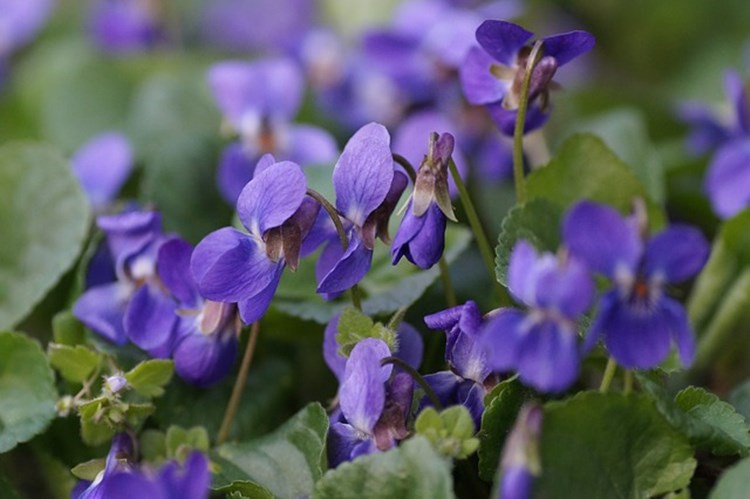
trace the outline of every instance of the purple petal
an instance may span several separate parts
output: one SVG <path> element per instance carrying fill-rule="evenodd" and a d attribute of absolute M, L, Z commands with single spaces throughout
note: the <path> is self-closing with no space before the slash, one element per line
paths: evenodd
<path fill-rule="evenodd" d="M 487 105 L 487 109 L 498 128 L 504 135 L 511 137 L 514 135 L 517 118 L 517 110 L 513 110 L 505 109 L 501 103 Z M 528 106 L 524 128 L 524 134 L 528 133 L 540 127 L 545 124 L 549 117 L 550 105 L 544 112 L 541 108 L 535 101 Z"/>
<path fill-rule="evenodd" d="M 153 211 L 128 211 L 114 215 L 99 216 L 96 220 L 97 225 L 106 235 L 109 248 L 114 260 L 119 262 L 131 255 L 141 251 L 148 244 L 156 240 L 161 234 L 161 215 Z"/>
<path fill-rule="evenodd" d="M 553 257 L 555 261 L 554 267 L 540 273 L 536 285 L 536 299 L 540 307 L 550 310 L 558 311 L 569 319 L 574 319 L 588 309 L 592 302 L 595 290 L 594 283 L 587 267 L 574 257 L 569 257 L 565 262 L 558 262 L 557 258 Z"/>
<path fill-rule="evenodd" d="M 485 391 L 484 386 L 480 383 L 476 383 L 472 381 L 464 381 L 458 386 L 456 403 L 463 405 L 467 408 L 474 422 L 475 429 L 481 428 L 481 420 L 484 409 L 484 401 Z"/>
<path fill-rule="evenodd" d="M 538 256 L 534 247 L 525 240 L 519 240 L 515 245 L 512 251 L 508 271 L 508 283 L 509 291 L 518 302 L 529 305 L 536 304 L 536 274 L 538 267 Z"/>
<path fill-rule="evenodd" d="M 702 233 L 696 228 L 684 225 L 672 225 L 649 240 L 646 247 L 645 256 L 645 273 L 650 278 L 662 279 L 670 283 L 678 283 L 698 273 L 708 259 L 709 245 Z"/>
<path fill-rule="evenodd" d="M 123 322 L 126 334 L 132 342 L 155 358 L 165 358 L 170 356 L 173 345 L 173 332 L 177 319 L 176 312 L 177 308 L 175 303 L 154 286 L 144 285 L 132 297 L 127 307 Z"/>
<path fill-rule="evenodd" d="M 713 110 L 709 109 L 705 104 L 701 103 L 688 102 L 679 105 L 677 112 L 678 117 L 684 122 L 689 125 L 691 129 L 688 137 L 686 140 L 686 146 L 693 155 L 701 155 L 714 149 L 731 139 L 731 133 L 723 123 L 719 121 Z"/>
<path fill-rule="evenodd" d="M 504 468 L 501 475 L 500 496 L 503 499 L 528 499 L 531 495 L 533 483 L 533 476 L 525 466 L 517 465 Z"/>
<path fill-rule="evenodd" d="M 339 422 L 331 425 L 328 435 L 327 444 L 329 467 L 334 468 L 344 462 L 349 461 L 354 458 L 354 449 L 362 443 L 364 435 L 359 430 L 348 424 Z"/>
<path fill-rule="evenodd" d="M 424 375 L 424 379 L 432 389 L 437 397 L 444 406 L 452 405 L 455 401 L 458 388 L 460 383 L 464 381 L 460 376 L 450 371 L 441 371 L 433 374 Z M 422 404 L 432 405 L 430 398 L 425 398 Z"/>
<path fill-rule="evenodd" d="M 269 259 L 250 236 L 231 228 L 222 228 L 206 236 L 196 247 L 191 258 L 191 269 L 198 287 L 204 297 L 213 300 L 234 303 L 255 295 L 267 287 L 274 277 L 277 265 Z"/>
<path fill-rule="evenodd" d="M 735 70 L 729 70 L 725 76 L 725 90 L 736 114 L 738 129 L 746 135 L 750 131 L 750 108 L 744 83 L 740 75 Z"/>
<path fill-rule="evenodd" d="M 347 249 L 340 258 L 318 283 L 317 293 L 335 293 L 342 292 L 349 289 L 360 281 L 366 275 L 370 268 L 372 261 L 373 251 L 367 248 L 361 238 L 355 231 L 352 235 Z"/>
<path fill-rule="evenodd" d="M 341 259 L 345 254 L 337 237 L 335 240 L 330 240 L 319 256 L 316 264 L 315 273 L 317 282 L 321 282 Z M 341 292 L 324 293 L 318 292 L 325 300 L 332 300 L 339 296 Z"/>
<path fill-rule="evenodd" d="M 633 304 L 620 300 L 613 307 L 602 327 L 604 331 L 606 347 L 617 362 L 625 368 L 631 369 L 635 368 L 646 369 L 655 367 L 665 359 L 669 352 L 672 333 L 672 315 L 663 308 L 663 297 L 659 302 L 648 307 L 644 304 Z"/>
<path fill-rule="evenodd" d="M 404 256 L 415 265 L 423 269 L 428 269 L 437 263 L 442 256 L 444 250 L 447 219 L 435 202 L 430 205 L 426 213 L 421 217 L 415 217 L 411 211 L 411 201 L 397 232 L 391 248 L 392 260 L 394 265 Z"/>
<path fill-rule="evenodd" d="M 679 356 L 683 366 L 688 367 L 692 364 L 695 354 L 696 347 L 694 334 L 684 308 L 681 304 L 668 297 L 662 297 L 661 304 L 665 315 L 669 321 L 673 339 L 677 345 Z"/>
<path fill-rule="evenodd" d="M 604 294 L 601 298 L 598 306 L 597 313 L 589 330 L 586 334 L 584 340 L 581 350 L 582 354 L 588 353 L 596 344 L 603 330 L 605 324 L 607 324 L 614 309 L 619 306 L 619 299 L 620 301 L 619 291 L 615 288 Z"/>
<path fill-rule="evenodd" d="M 112 202 L 132 170 L 133 162 L 133 153 L 128 140 L 123 134 L 112 132 L 97 135 L 77 150 L 71 161 L 74 172 L 93 207 L 99 211 Z"/>
<path fill-rule="evenodd" d="M 307 187 L 305 177 L 301 169 L 297 164 L 283 160 L 255 175 L 253 179 L 244 187 L 238 199 L 237 206 L 237 213 L 244 226 L 256 237 L 262 238 L 267 230 L 281 225 L 294 214 L 301 204 L 306 194 Z"/>
<path fill-rule="evenodd" d="M 229 334 L 216 333 L 212 335 L 205 335 L 196 329 L 193 334 L 186 335 L 177 345 L 174 350 L 173 357 L 177 374 L 184 380 L 191 384 L 201 387 L 207 387 L 223 379 L 232 369 L 235 362 L 237 350 L 237 336 Z M 193 320 L 193 318 L 185 318 L 182 320 Z"/>
<path fill-rule="evenodd" d="M 14 50 L 29 42 L 42 27 L 53 10 L 54 4 L 53 0 L 12 0 L 3 2 L 1 9 L 3 18 L 3 46 L 0 50 L 0 59 L 4 59 Z"/>
<path fill-rule="evenodd" d="M 123 324 L 123 318 L 131 290 L 130 286 L 119 281 L 87 289 L 78 299 L 73 307 L 73 315 L 93 331 L 118 345 L 126 344 L 127 340 Z"/>
<path fill-rule="evenodd" d="M 566 390 L 577 378 L 579 366 L 579 355 L 577 343 L 577 335 L 575 330 L 553 320 L 546 320 L 535 325 L 525 334 L 518 349 L 518 372 L 522 381 L 540 391 L 554 393 Z"/>
<path fill-rule="evenodd" d="M 234 206 L 242 190 L 248 182 L 252 179 L 256 166 L 252 159 L 246 155 L 240 142 L 233 142 L 226 147 L 222 152 L 219 162 L 217 177 L 218 186 L 223 198 L 230 204 Z"/>
<path fill-rule="evenodd" d="M 251 297 L 241 300 L 238 304 L 241 317 L 244 323 L 249 324 L 260 320 L 267 310 L 274 296 L 276 290 L 280 281 L 282 272 L 284 268 L 284 263 L 276 264 L 272 278 L 266 287 L 256 294 Z"/>
<path fill-rule="evenodd" d="M 338 235 L 334 225 L 328 213 L 324 209 L 320 209 L 316 219 L 312 227 L 303 241 L 300 250 L 300 256 L 303 258 L 314 252 L 318 247 L 327 242 L 332 241 L 340 246 Z M 336 262 L 343 252 L 340 252 L 338 256 L 332 261 Z M 332 266 L 332 262 L 331 264 L 320 277 L 326 273 Z"/>
<path fill-rule="evenodd" d="M 418 369 L 422 361 L 423 349 L 423 342 L 422 337 L 418 331 L 412 326 L 404 322 L 397 327 L 397 348 L 393 354 L 415 369 Z"/>
<path fill-rule="evenodd" d="M 160 470 L 159 477 L 160 481 L 169 493 L 169 497 L 173 498 L 188 499 L 207 499 L 209 495 L 211 482 L 211 474 L 209 468 L 209 462 L 205 455 L 197 451 L 193 451 L 187 458 L 183 466 L 179 467 L 175 461 L 171 461 Z"/>
<path fill-rule="evenodd" d="M 460 67 L 469 50 L 475 45 L 474 37 L 477 27 L 484 18 L 479 14 L 470 10 L 458 9 L 449 9 L 432 25 L 422 41 L 421 47 L 432 57 L 436 58 L 440 63 L 451 69 Z"/>
<path fill-rule="evenodd" d="M 106 51 L 119 54 L 131 53 L 150 48 L 156 44 L 162 36 L 157 20 L 145 5 L 138 2 L 126 2 L 114 0 L 99 0 L 92 9 L 88 24 L 89 31 L 100 47 Z"/>
<path fill-rule="evenodd" d="M 261 156 L 258 160 L 254 168 L 253 177 L 258 175 L 270 167 L 277 163 L 274 156 L 270 153 L 266 153 Z"/>
<path fill-rule="evenodd" d="M 481 330 L 479 342 L 484 347 L 489 365 L 494 372 L 506 372 L 514 369 L 517 364 L 520 349 L 525 333 L 525 324 L 526 316 L 519 310 L 511 308 L 503 308 L 493 315 Z"/>
<path fill-rule="evenodd" d="M 472 332 L 462 329 L 456 336 L 455 340 L 450 350 L 446 352 L 451 367 L 462 377 L 481 384 L 492 371 L 488 363 L 486 352 L 477 332 Z"/>
<path fill-rule="evenodd" d="M 309 125 L 293 125 L 289 131 L 289 142 L 291 145 L 287 153 L 289 159 L 301 165 L 314 165 L 329 164 L 333 162 L 338 153 L 338 147 L 334 138 L 329 132 L 322 128 Z"/>
<path fill-rule="evenodd" d="M 385 366 L 380 365 L 381 360 L 391 355 L 389 348 L 381 339 L 367 338 L 356 344 L 347 361 L 343 379 L 339 391 L 339 398 L 342 411 L 348 422 L 357 429 L 370 435 L 381 414 L 385 403 L 385 382 L 390 376 L 393 367 L 389 364 Z"/>
<path fill-rule="evenodd" d="M 487 53 L 495 59 L 507 66 L 513 65 L 518 52 L 532 37 L 534 34 L 511 22 L 492 20 L 486 20 L 477 28 L 476 35 L 477 40 Z"/>
<path fill-rule="evenodd" d="M 359 129 L 347 143 L 333 171 L 333 182 L 337 197 L 335 206 L 344 216 L 357 226 L 361 227 L 369 215 L 382 203 L 389 191 L 394 173 L 392 154 L 389 146 L 390 138 L 386 128 L 376 123 L 370 123 Z"/>
<path fill-rule="evenodd" d="M 161 484 L 136 471 L 137 472 L 119 472 L 107 478 L 106 482 L 103 482 L 100 489 L 102 498 L 113 499 L 133 499 L 133 497 L 137 497 L 153 499 L 169 499 L 169 497 L 162 487 Z"/>
<path fill-rule="evenodd" d="M 705 186 L 707 191 L 714 211 L 720 218 L 729 218 L 750 205 L 750 168 L 746 168 L 750 161 L 750 140 L 737 140 L 727 144 L 717 151 L 708 167 Z"/>
<path fill-rule="evenodd" d="M 555 58 L 559 67 L 567 63 L 581 55 L 591 50 L 595 44 L 595 39 L 593 35 L 585 31 L 579 30 L 568 32 L 544 38 L 543 52 L 544 56 L 551 56 Z"/>
<path fill-rule="evenodd" d="M 563 238 L 571 253 L 581 259 L 593 270 L 612 278 L 619 269 L 634 271 L 637 265 L 643 250 L 641 241 L 634 228 L 615 210 L 608 206 L 587 201 L 581 201 L 572 207 L 568 212 L 563 223 Z"/>
<path fill-rule="evenodd" d="M 338 324 L 340 317 L 339 313 L 331 318 L 324 331 L 323 350 L 324 360 L 335 376 L 341 382 L 344 373 L 346 362 L 346 358 L 337 352 L 340 346 L 336 340 L 336 336 L 338 332 Z"/>
<path fill-rule="evenodd" d="M 201 300 L 197 286 L 190 271 L 190 261 L 194 246 L 179 238 L 174 238 L 162 244 L 159 249 L 157 259 L 157 271 L 161 281 L 182 305 L 191 308 L 197 308 Z"/>
<path fill-rule="evenodd" d="M 501 101 L 512 82 L 496 78 L 490 71 L 491 65 L 497 62 L 483 49 L 475 46 L 470 49 L 463 63 L 460 67 L 460 81 L 463 92 L 469 103 L 477 105 L 493 103 Z"/>

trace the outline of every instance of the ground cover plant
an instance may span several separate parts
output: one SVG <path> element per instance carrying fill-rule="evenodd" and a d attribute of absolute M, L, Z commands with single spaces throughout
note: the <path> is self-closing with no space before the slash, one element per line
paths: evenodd
<path fill-rule="evenodd" d="M 465 498 L 746 498 L 750 493 L 750 301 L 750 94 L 746 76 L 750 12 L 741 1 L 606 2 L 519 0 L 188 0 L 0 1 L 0 497 L 21 498 Z"/>

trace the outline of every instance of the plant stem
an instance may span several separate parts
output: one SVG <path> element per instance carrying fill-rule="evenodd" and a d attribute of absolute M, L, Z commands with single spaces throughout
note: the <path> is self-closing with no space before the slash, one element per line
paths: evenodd
<path fill-rule="evenodd" d="M 624 375 L 624 384 L 623 393 L 628 396 L 632 391 L 633 387 L 633 373 L 631 369 L 626 369 Z"/>
<path fill-rule="evenodd" d="M 400 368 L 412 377 L 422 388 L 438 411 L 443 411 L 443 406 L 439 399 L 433 390 L 423 377 L 411 366 L 401 359 L 400 358 L 391 356 L 381 359 L 381 366 L 388 364 L 392 364 Z"/>
<path fill-rule="evenodd" d="M 413 184 L 415 184 L 416 180 L 416 171 L 413 166 L 406 158 L 399 154 L 393 152 L 392 156 L 395 162 L 402 166 L 407 172 Z"/>
<path fill-rule="evenodd" d="M 534 45 L 528 58 L 525 71 L 517 113 L 514 133 L 513 154 L 513 167 L 516 195 L 518 203 L 522 204 L 526 202 L 526 198 L 525 181 L 523 168 L 524 164 L 523 143 L 524 132 L 528 102 L 529 89 L 531 77 L 534 67 L 537 63 L 541 53 L 543 42 L 539 39 Z"/>
<path fill-rule="evenodd" d="M 307 194 L 314 199 L 319 202 L 326 211 L 333 222 L 340 240 L 340 243 L 344 252 L 346 252 L 349 243 L 346 231 L 341 221 L 340 215 L 336 209 L 323 195 L 312 189 L 308 188 L 307 190 Z M 351 298 L 353 306 L 358 310 L 362 311 L 361 296 L 357 283 L 351 287 Z"/>
<path fill-rule="evenodd" d="M 490 279 L 498 296 L 501 305 L 506 305 L 510 303 L 507 293 L 495 277 L 495 267 L 493 253 L 480 221 L 476 210 L 470 198 L 468 191 L 459 174 L 455 163 L 451 157 L 449 163 L 449 167 L 460 196 L 466 214 L 484 262 L 489 274 Z"/>
<path fill-rule="evenodd" d="M 608 392 L 610 386 L 615 374 L 617 366 L 616 362 L 613 357 L 609 357 L 608 361 L 606 365 L 602 380 L 600 385 L 599 392 L 603 394 Z"/>
<path fill-rule="evenodd" d="M 255 348 L 260 328 L 260 321 L 257 321 L 252 324 L 250 334 L 239 371 L 217 436 L 216 445 L 220 445 L 225 442 L 229 435 L 233 421 L 236 415 L 247 381 L 250 366 L 252 362 Z"/>
<path fill-rule="evenodd" d="M 457 301 L 454 288 L 453 287 L 447 263 L 443 255 L 441 257 L 438 263 L 440 271 L 441 280 L 446 300 L 446 303 L 449 308 L 457 306 Z"/>

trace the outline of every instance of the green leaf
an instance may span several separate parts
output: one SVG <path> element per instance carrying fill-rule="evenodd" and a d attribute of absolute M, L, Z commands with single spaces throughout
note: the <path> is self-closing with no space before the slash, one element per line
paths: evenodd
<path fill-rule="evenodd" d="M 346 307 L 342 313 L 338 322 L 336 338 L 339 345 L 339 353 L 344 356 L 348 357 L 355 345 L 362 340 L 366 338 L 374 338 L 382 340 L 393 350 L 396 340 L 396 335 L 394 330 L 384 326 L 380 323 L 374 323 L 369 317 L 353 307 Z"/>
<path fill-rule="evenodd" d="M 81 383 L 87 379 L 99 365 L 102 360 L 102 355 L 82 345 L 71 346 L 54 343 L 49 343 L 47 351 L 50 364 L 67 380 L 76 383 Z"/>
<path fill-rule="evenodd" d="M 140 395 L 149 398 L 159 397 L 165 393 L 163 387 L 171 380 L 174 370 L 174 364 L 172 360 L 158 359 L 152 359 L 141 362 L 124 375 L 130 386 Z"/>
<path fill-rule="evenodd" d="M 41 433 L 55 416 L 55 406 L 57 395 L 54 384 L 54 375 L 38 342 L 22 334 L 10 332 L 0 332 L 0 398 L 3 402 L 0 406 L 0 453 L 5 452 Z"/>
<path fill-rule="evenodd" d="M 574 498 L 587 497 L 650 497 L 688 487 L 696 465 L 692 449 L 685 438 L 673 429 L 656 409 L 651 399 L 642 395 L 601 394 L 596 392 L 584 392 L 568 400 L 546 404 L 543 424 L 541 445 L 542 473 L 536 482 L 534 490 L 537 497 Z"/>
<path fill-rule="evenodd" d="M 146 429 L 139 435 L 140 451 L 142 459 L 153 464 L 158 464 L 167 459 L 167 451 L 166 436 L 164 432 L 153 429 Z"/>
<path fill-rule="evenodd" d="M 220 468 L 218 475 L 214 477 L 214 486 L 222 487 L 237 481 L 251 481 L 265 488 L 275 496 L 283 498 L 294 498 L 312 493 L 313 487 L 323 474 L 327 466 L 326 439 L 329 424 L 326 412 L 319 403 L 311 403 L 271 434 L 254 441 L 224 444 L 217 448 L 214 460 Z"/>
<path fill-rule="evenodd" d="M 54 341 L 62 345 L 75 346 L 84 342 L 85 332 L 83 324 L 74 316 L 70 310 L 66 310 L 58 313 L 54 316 L 52 324 Z"/>
<path fill-rule="evenodd" d="M 267 489 L 251 481 L 235 481 L 225 486 L 214 489 L 220 493 L 226 494 L 230 497 L 234 497 L 246 499 L 273 499 L 276 497 Z"/>
<path fill-rule="evenodd" d="M 45 145 L 22 142 L 0 146 L 0 227 L 4 227 L 0 248 L 0 329 L 10 327 L 19 322 L 52 287 L 72 264 L 78 254 L 87 231 L 89 216 L 88 203 L 72 173 L 70 166 L 56 149 Z"/>
<path fill-rule="evenodd" d="M 565 208 L 580 200 L 585 199 L 608 204 L 623 212 L 629 212 L 634 199 L 641 198 L 645 200 L 648 208 L 650 225 L 654 228 L 662 227 L 666 221 L 663 212 L 652 202 L 647 190 L 631 169 L 616 156 L 598 137 L 588 134 L 577 134 L 565 141 L 548 165 L 531 173 L 527 179 L 527 191 L 529 200 L 540 197 L 545 198 Z"/>
<path fill-rule="evenodd" d="M 532 244 L 538 251 L 556 252 L 560 243 L 560 228 L 562 217 L 562 208 L 549 200 L 542 198 L 536 198 L 522 205 L 517 205 L 510 210 L 503 220 L 496 250 L 496 277 L 500 283 L 507 287 L 507 273 L 512 251 L 517 241 L 525 240 Z"/>
<path fill-rule="evenodd" d="M 726 470 L 720 477 L 717 484 L 708 497 L 711 499 L 746 499 L 750 488 L 750 458 L 745 458 Z"/>
<path fill-rule="evenodd" d="M 191 450 L 198 450 L 204 452 L 208 451 L 210 446 L 209 437 L 207 431 L 202 427 L 196 427 L 186 430 L 178 426 L 173 425 L 168 428 L 165 439 L 166 451 L 167 458 L 183 461 Z"/>
<path fill-rule="evenodd" d="M 485 409 L 482 415 L 480 432 L 478 433 L 479 443 L 478 456 L 479 460 L 478 467 L 480 478 L 491 483 L 496 474 L 505 440 L 512 428 L 523 402 L 528 398 L 528 391 L 515 379 L 510 379 L 497 384 L 490 393 L 486 395 L 484 401 Z"/>
<path fill-rule="evenodd" d="M 389 497 L 403 499 L 431 498 L 430 499 L 454 498 L 450 460 L 439 455 L 424 437 L 416 436 L 389 451 L 360 457 L 351 462 L 344 463 L 325 474 L 316 485 L 313 499 L 344 499 L 349 498 L 356 499 L 379 498 Z"/>
<path fill-rule="evenodd" d="M 74 476 L 82 480 L 94 481 L 94 480 L 99 473 L 105 469 L 106 460 L 103 458 L 97 458 L 78 464 L 70 470 Z"/>
<path fill-rule="evenodd" d="M 433 407 L 428 407 L 421 411 L 415 423 L 416 433 L 428 439 L 436 450 L 444 456 L 461 459 L 466 458 L 476 450 L 479 444 L 479 440 L 473 437 L 475 430 L 474 423 L 466 407 L 460 405 L 450 407 L 439 413 Z"/>
<path fill-rule="evenodd" d="M 744 417 L 746 421 L 750 420 L 750 380 L 747 380 L 736 387 L 731 391 L 728 397 L 729 403 L 734 407 L 736 411 Z"/>

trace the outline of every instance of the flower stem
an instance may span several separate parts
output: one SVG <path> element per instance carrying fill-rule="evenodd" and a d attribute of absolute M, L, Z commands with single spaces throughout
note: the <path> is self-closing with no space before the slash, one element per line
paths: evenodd
<path fill-rule="evenodd" d="M 399 154 L 393 152 L 392 156 L 395 162 L 402 166 L 406 171 L 412 182 L 414 185 L 416 181 L 416 172 L 413 166 L 406 158 Z"/>
<path fill-rule="evenodd" d="M 250 334 L 239 371 L 217 436 L 216 445 L 220 445 L 225 442 L 229 435 L 233 421 L 236 415 L 247 381 L 250 366 L 252 362 L 255 348 L 260 328 L 260 322 L 257 321 L 252 324 Z"/>
<path fill-rule="evenodd" d="M 446 303 L 449 308 L 457 306 L 457 301 L 454 288 L 453 287 L 447 263 L 443 255 L 438 262 L 440 274 L 446 300 Z"/>
<path fill-rule="evenodd" d="M 307 195 L 319 202 L 326 211 L 333 222 L 340 240 L 341 245 L 344 252 L 348 249 L 348 245 L 349 243 L 347 235 L 339 214 L 335 207 L 320 193 L 312 189 L 308 188 L 307 191 Z M 357 283 L 351 287 L 351 298 L 353 306 L 358 310 L 362 311 L 361 296 Z"/>
<path fill-rule="evenodd" d="M 437 396 L 434 391 L 422 376 L 415 369 L 400 358 L 391 356 L 381 359 L 381 366 L 392 364 L 400 368 L 412 377 L 422 388 L 430 399 L 432 403 L 439 411 L 443 411 L 443 406 L 440 400 Z"/>
<path fill-rule="evenodd" d="M 624 384 L 623 393 L 628 396 L 633 390 L 633 371 L 629 369 L 626 369 L 624 375 Z"/>
<path fill-rule="evenodd" d="M 527 109 L 528 105 L 528 97 L 531 77 L 534 67 L 540 58 L 543 42 L 539 39 L 534 45 L 528 58 L 522 86 L 519 104 L 517 112 L 514 134 L 513 153 L 513 167 L 516 195 L 518 203 L 522 204 L 526 202 L 526 193 L 524 173 L 523 169 L 524 163 L 523 144 L 523 140 Z"/>
<path fill-rule="evenodd" d="M 470 198 L 468 191 L 459 174 L 455 163 L 451 157 L 449 163 L 449 167 L 460 196 L 466 214 L 484 262 L 488 270 L 490 279 L 498 296 L 501 305 L 506 305 L 510 303 L 507 293 L 495 277 L 495 267 L 493 253 L 486 235 L 483 229 L 476 210 Z"/>
<path fill-rule="evenodd" d="M 609 357 L 608 361 L 606 365 L 602 380 L 599 388 L 599 392 L 603 394 L 607 393 L 615 374 L 617 366 L 616 362 L 613 357 Z"/>

